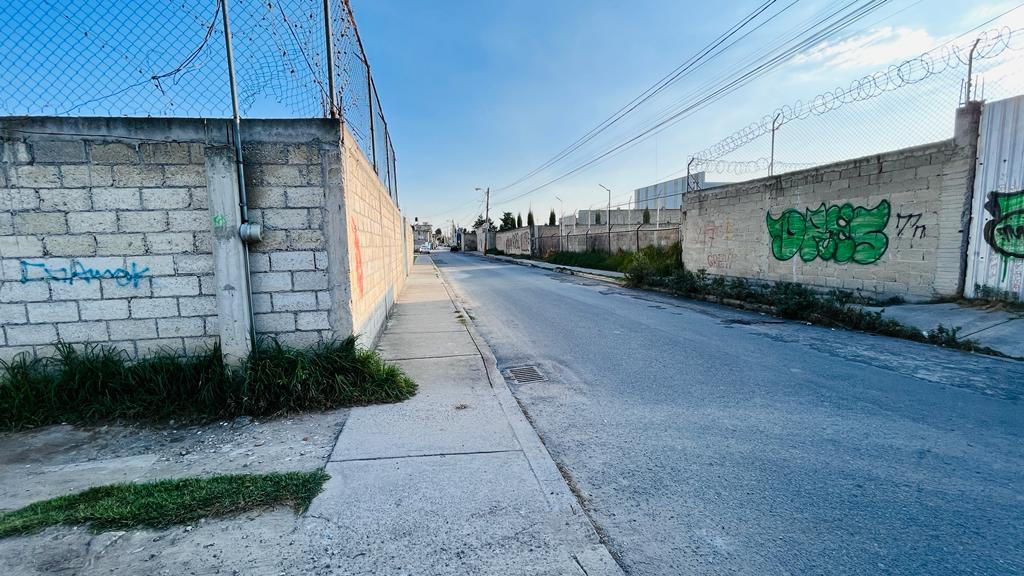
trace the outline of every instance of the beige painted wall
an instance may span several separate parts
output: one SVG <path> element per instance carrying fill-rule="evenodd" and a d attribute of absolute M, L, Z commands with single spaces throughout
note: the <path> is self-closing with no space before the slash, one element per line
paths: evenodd
<path fill-rule="evenodd" d="M 353 332 L 363 336 L 365 344 L 370 344 L 378 335 L 397 296 L 404 285 L 410 262 L 413 246 L 412 231 L 350 132 L 344 127 L 342 140 L 344 205 L 347 228 L 351 304 Z"/>

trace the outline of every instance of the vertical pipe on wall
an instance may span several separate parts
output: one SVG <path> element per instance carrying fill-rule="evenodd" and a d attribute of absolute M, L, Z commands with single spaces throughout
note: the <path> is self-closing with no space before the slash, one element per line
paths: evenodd
<path fill-rule="evenodd" d="M 242 246 L 244 253 L 244 268 L 243 275 L 245 305 L 248 315 L 248 325 L 252 342 L 255 342 L 255 325 L 252 304 L 251 282 L 249 269 L 248 242 L 259 239 L 259 226 L 250 227 L 248 221 L 248 205 L 244 174 L 244 166 L 241 141 L 240 120 L 229 13 L 229 0 L 220 0 L 223 22 L 225 43 L 233 117 L 235 163 L 238 186 L 238 201 L 240 221 L 239 226 L 235 229 L 237 234 L 242 238 Z M 254 231 L 255 235 L 249 235 Z"/>

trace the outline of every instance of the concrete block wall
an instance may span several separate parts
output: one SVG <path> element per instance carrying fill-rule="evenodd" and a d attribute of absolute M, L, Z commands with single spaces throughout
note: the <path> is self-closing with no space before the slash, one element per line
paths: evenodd
<path fill-rule="evenodd" d="M 345 232 L 350 260 L 349 289 L 353 333 L 359 334 L 364 344 L 373 344 L 385 324 L 389 312 L 403 286 L 410 267 L 413 250 L 413 232 L 374 170 L 372 165 L 361 151 L 356 140 L 346 128 L 342 140 L 342 148 L 345 196 L 344 201 Z"/>
<path fill-rule="evenodd" d="M 165 348 L 180 351 L 213 345 L 216 333 L 213 275 L 204 169 L 203 145 L 185 142 L 159 142 L 55 135 L 5 130 L 0 141 L 0 223 L 0 264 L 2 268 L 0 291 L 0 357 L 9 358 L 20 352 L 49 356 L 57 339 L 70 343 L 100 342 L 137 355 Z"/>
<path fill-rule="evenodd" d="M 821 287 L 864 291 L 876 295 L 899 296 L 915 301 L 954 294 L 957 279 L 948 260 L 959 260 L 960 213 L 973 156 L 968 149 L 951 140 L 838 163 L 774 177 L 722 186 L 688 194 L 683 201 L 683 262 L 689 269 L 704 269 L 713 274 L 771 281 L 790 281 Z M 866 263 L 817 258 L 805 262 L 799 254 L 783 260 L 774 253 L 765 214 L 778 219 L 787 208 L 805 214 L 807 210 L 844 205 L 873 209 L 884 201 L 889 203 L 890 217 L 881 231 L 887 239 L 887 246 L 877 261 Z"/>
<path fill-rule="evenodd" d="M 232 147 L 227 120 L 65 118 L 6 118 L 0 122 L 0 355 L 50 355 L 57 339 L 72 343 L 98 342 L 142 356 L 161 350 L 188 351 L 215 344 L 219 335 L 211 238 L 217 215 L 209 213 L 204 156 L 209 147 Z M 249 262 L 256 330 L 291 346 L 303 346 L 362 331 L 373 341 L 408 270 L 411 246 L 403 254 L 405 232 L 400 213 L 355 145 L 343 149 L 341 124 L 327 120 L 243 121 L 245 169 L 251 221 L 264 224 L 264 241 L 250 246 Z M 347 232 L 348 210 L 358 215 L 363 251 Z M 356 296 L 354 276 L 362 271 L 363 292 Z"/>

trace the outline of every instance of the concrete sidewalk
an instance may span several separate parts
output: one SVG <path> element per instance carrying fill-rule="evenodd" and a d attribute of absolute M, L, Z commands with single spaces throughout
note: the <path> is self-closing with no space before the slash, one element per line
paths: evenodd
<path fill-rule="evenodd" d="M 419 255 L 377 349 L 385 358 L 401 366 L 419 385 L 419 393 L 405 403 L 353 408 L 326 468 L 331 478 L 305 518 L 321 536 L 311 554 L 345 574 L 513 574 L 578 575 L 621 574 L 621 570 L 604 547 L 538 437 L 512 397 L 487 346 L 454 301 L 429 257 Z"/>
<path fill-rule="evenodd" d="M 970 306 L 952 302 L 950 303 L 906 304 L 889 306 L 884 308 L 866 308 L 875 311 L 881 311 L 884 317 L 893 319 L 922 330 L 933 330 L 940 324 L 948 328 L 960 328 L 958 339 L 969 339 L 1008 355 L 1019 358 L 1024 357 L 1024 314 L 996 307 Z"/>
<path fill-rule="evenodd" d="M 542 261 L 489 254 L 487 255 L 471 252 L 467 253 L 505 262 L 526 266 L 600 279 L 625 280 L 625 274 L 621 272 L 594 269 L 548 263 Z"/>

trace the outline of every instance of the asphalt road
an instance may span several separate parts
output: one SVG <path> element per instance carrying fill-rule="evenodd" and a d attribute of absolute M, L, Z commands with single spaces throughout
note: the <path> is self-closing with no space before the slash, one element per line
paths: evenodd
<path fill-rule="evenodd" d="M 993 575 L 1024 574 L 1024 363 L 978 356 L 900 340 L 804 325 L 708 304 L 620 288 L 604 283 L 460 254 L 438 253 L 433 257 L 493 349 L 501 369 L 534 364 L 548 380 L 512 387 L 557 462 L 569 471 L 610 548 L 630 575 L 738 574 L 836 574 Z"/>

